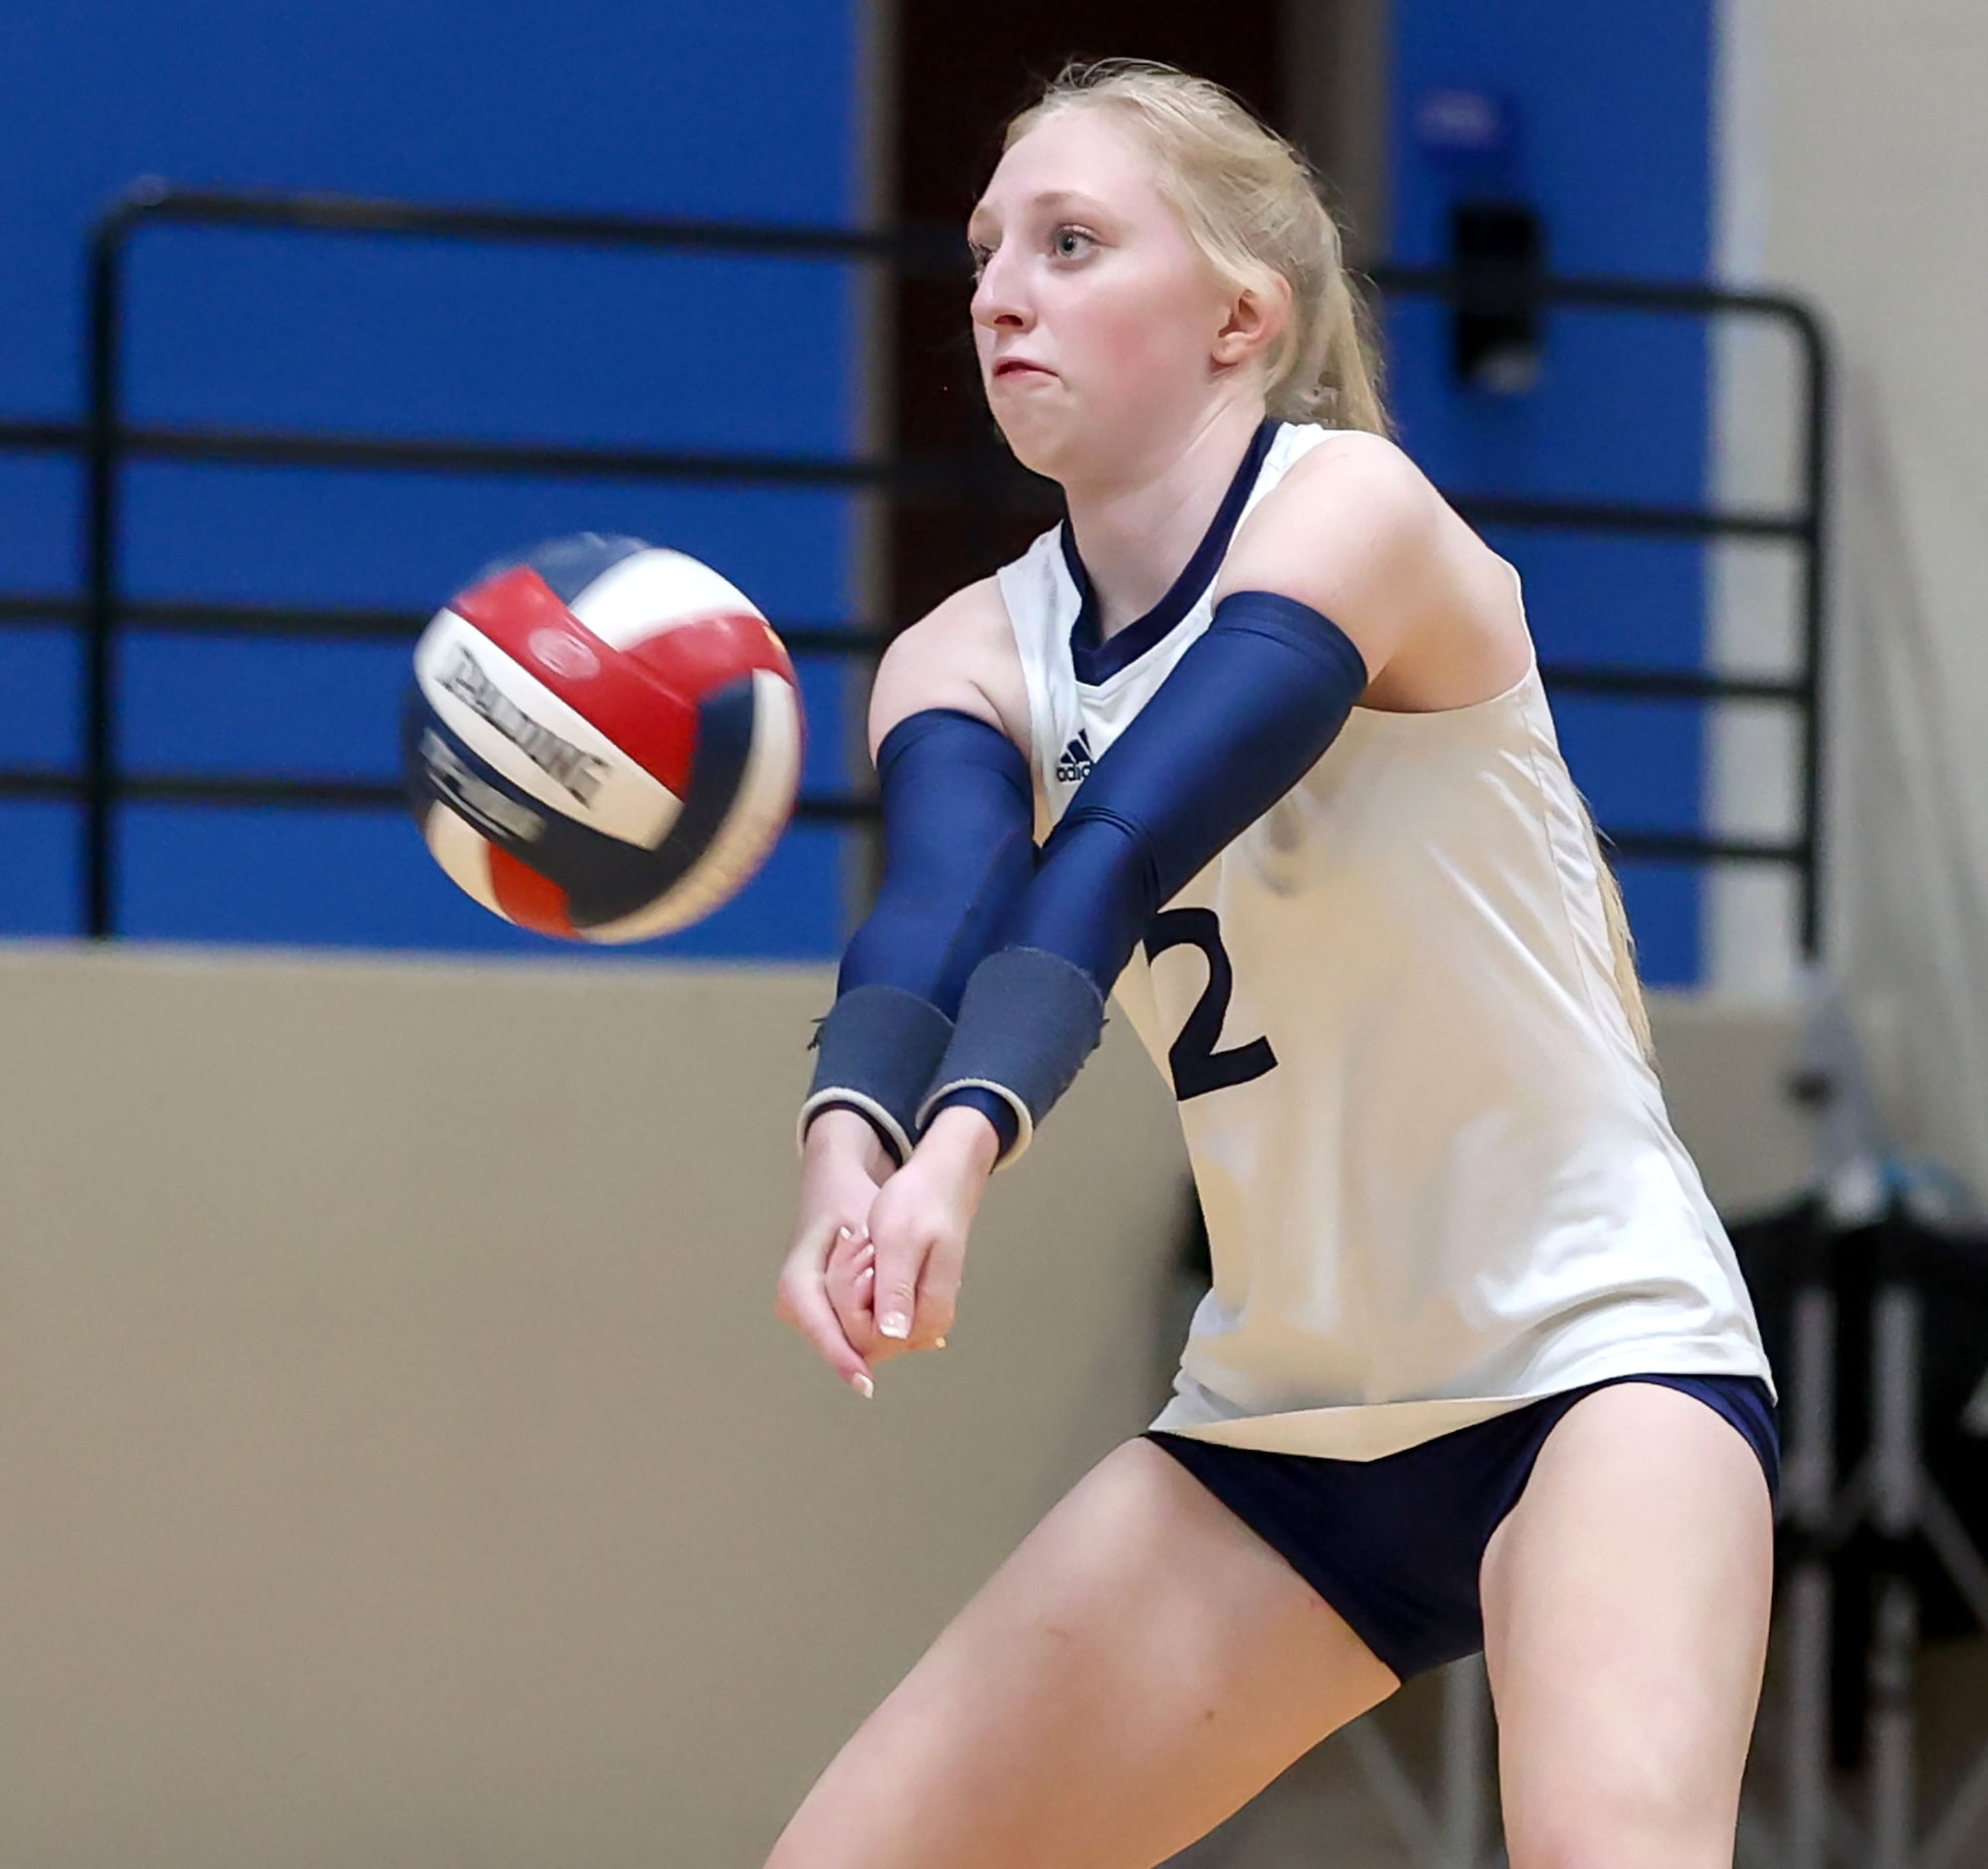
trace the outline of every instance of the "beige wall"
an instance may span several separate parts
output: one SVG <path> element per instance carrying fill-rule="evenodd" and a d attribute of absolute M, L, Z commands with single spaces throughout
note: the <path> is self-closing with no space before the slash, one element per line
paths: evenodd
<path fill-rule="evenodd" d="M 1864 1005 L 1888 1016 L 1911 1065 L 1887 1102 L 1889 1120 L 1906 1145 L 1935 1152 L 1988 1188 L 1988 1027 L 1980 987 L 1988 971 L 1988 354 L 1979 329 L 1988 292 L 1988 150 L 1980 106 L 1988 76 L 1988 12 L 1972 0 L 1723 0 L 1719 104 L 1723 272 L 1736 283 L 1790 286 L 1817 301 L 1837 332 L 1841 383 L 1829 844 L 1834 958 Z M 1724 356 L 1721 425 L 1727 492 L 1771 498 L 1785 477 L 1771 438 L 1780 418 L 1775 359 L 1742 349 Z M 1731 581 L 1720 634 L 1732 662 L 1773 661 L 1774 572 L 1757 554 Z M 1723 822 L 1736 829 L 1779 816 L 1763 742 L 1742 730 L 1713 786 Z M 1725 951 L 1743 964 L 1751 918 L 1742 912 L 1725 932 Z"/>
<path fill-rule="evenodd" d="M 830 991 L 823 974 L 486 967 L 0 950 L 0 1020 L 10 1064 L 0 1091 L 0 1864 L 171 1868 L 748 1865 L 841 1739 L 1061 1488 L 1144 1417 L 1159 1387 L 1154 1320 L 1178 1197 L 1171 1128 L 1155 1079 L 1116 1032 L 1057 1125 L 989 1200 L 952 1349 L 887 1374 L 873 1405 L 842 1391 L 769 1314 L 794 1177 L 789 1133 L 809 1022 Z"/>
<path fill-rule="evenodd" d="M 1120 1024 L 1026 1160 L 993 1189 L 973 1246 L 963 1319 L 946 1353 L 888 1370 L 875 1404 L 843 1392 L 769 1314 L 794 1178 L 789 1132 L 809 1022 L 831 991 L 826 973 L 387 962 L 162 951 L 0 948 L 0 1863 L 11 1869 L 351 1869 L 749 1867 L 832 1750 L 1067 1483 L 1149 1413 L 1165 1381 L 1179 1169 L 1169 1103 Z M 1672 1093 L 1716 1194 L 1764 1200 L 1802 1173 L 1806 1138 L 1778 1101 L 1791 1026 L 1768 1015 L 1666 1000 L 1657 1009 Z M 1329 1751 L 1222 1850 L 1230 1869 L 1281 1863 L 1297 1831 L 1340 1837 L 1349 1869 L 1401 1861 L 1345 1754 Z"/>

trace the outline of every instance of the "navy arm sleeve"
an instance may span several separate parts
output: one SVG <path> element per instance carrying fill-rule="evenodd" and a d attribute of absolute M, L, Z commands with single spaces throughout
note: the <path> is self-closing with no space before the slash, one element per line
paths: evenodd
<path fill-rule="evenodd" d="M 910 1150 L 916 1111 L 947 1041 L 966 981 L 979 960 L 1001 939 L 1035 869 L 1033 790 L 1025 758 L 1003 732 L 974 717 L 949 710 L 925 710 L 898 724 L 880 745 L 878 762 L 886 841 L 886 868 L 876 907 L 844 951 L 835 1005 L 820 1027 L 815 1078 L 800 1116 L 800 1135 L 821 1110 L 843 1106 L 863 1114 L 900 1164 Z"/>
<path fill-rule="evenodd" d="M 927 710 L 911 715 L 892 729 L 879 748 L 878 764 L 887 861 L 877 903 L 844 951 L 838 985 L 839 995 L 864 985 L 887 984 L 919 995 L 952 1019 L 973 966 L 999 941 L 1034 873 L 1033 794 L 1026 759 L 1005 733 L 977 718 L 949 710 Z"/>
<path fill-rule="evenodd" d="M 924 1118 L 973 1089 L 1000 1094 L 1016 1127 L 1012 1141 L 1001 1124 L 1004 1160 L 1024 1147 L 1035 1123 L 1067 1088 L 1101 1032 L 1103 1000 L 1158 909 L 1300 780 L 1335 738 L 1370 679 L 1360 652 L 1343 631 L 1309 606 L 1273 592 L 1233 593 L 1134 720 L 1095 763 L 1052 836 L 1001 949 L 987 956 L 968 983 Z"/>

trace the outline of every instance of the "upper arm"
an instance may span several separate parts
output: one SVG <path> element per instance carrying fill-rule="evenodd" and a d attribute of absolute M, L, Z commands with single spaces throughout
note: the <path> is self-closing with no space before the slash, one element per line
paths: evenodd
<path fill-rule="evenodd" d="M 870 704 L 869 729 L 872 757 L 892 728 L 911 715 L 930 709 L 949 709 L 983 721 L 1005 733 L 1028 758 L 1030 751 L 1028 699 L 1019 653 L 996 580 L 990 577 L 963 588 L 897 637 L 888 649 L 879 668 Z"/>
<path fill-rule="evenodd" d="M 1300 460 L 1241 527 L 1218 580 L 1216 598 L 1241 590 L 1265 589 L 1295 598 L 1330 618 L 1357 647 L 1373 681 L 1406 653 L 1458 635 L 1480 630 L 1489 636 L 1507 626 L 1509 619 L 1492 613 L 1509 574 L 1402 451 L 1382 437 L 1350 431 L 1325 441 Z"/>

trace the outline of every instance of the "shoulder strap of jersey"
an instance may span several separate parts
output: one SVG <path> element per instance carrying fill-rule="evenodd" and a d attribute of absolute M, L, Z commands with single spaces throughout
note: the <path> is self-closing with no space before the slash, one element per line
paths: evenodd
<path fill-rule="evenodd" d="M 1021 557 L 1000 568 L 996 581 L 1005 604 L 1021 663 L 1029 702 L 1032 737 L 1039 790 L 1044 790 L 1063 742 L 1058 736 L 1067 710 L 1057 706 L 1057 697 L 1071 688 L 1068 642 L 1079 599 L 1063 559 L 1060 524 L 1039 536 Z"/>

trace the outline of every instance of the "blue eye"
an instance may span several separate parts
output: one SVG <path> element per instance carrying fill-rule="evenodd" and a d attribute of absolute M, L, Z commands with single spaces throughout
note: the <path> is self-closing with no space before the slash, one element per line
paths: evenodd
<path fill-rule="evenodd" d="M 1052 237 L 1052 247 L 1059 257 L 1074 258 L 1093 241 L 1093 237 L 1086 231 L 1072 225 L 1057 228 Z"/>

